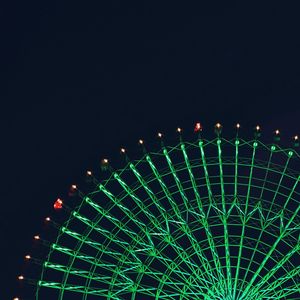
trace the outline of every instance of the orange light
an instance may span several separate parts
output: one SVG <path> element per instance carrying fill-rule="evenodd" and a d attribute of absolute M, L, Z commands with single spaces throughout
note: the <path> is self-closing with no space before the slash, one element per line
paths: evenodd
<path fill-rule="evenodd" d="M 105 158 L 101 161 L 105 164 L 109 163 L 108 162 L 108 159 Z"/>
<path fill-rule="evenodd" d="M 77 188 L 77 186 L 73 184 L 72 186 L 71 184 L 71 188 L 74 190 L 78 189 Z"/>
<path fill-rule="evenodd" d="M 182 131 L 182 130 L 179 126 L 176 131 L 179 133 L 183 132 Z"/>
<path fill-rule="evenodd" d="M 258 125 L 255 127 L 256 131 L 260 131 L 260 129 L 261 129 L 259 125 Z"/>
<path fill-rule="evenodd" d="M 293 137 L 295 141 L 299 140 L 299 136 L 297 135 L 296 135 Z"/>
<path fill-rule="evenodd" d="M 86 173 L 89 177 L 90 176 L 92 175 L 92 172 L 88 170 Z"/>
<path fill-rule="evenodd" d="M 40 238 L 40 236 L 39 235 L 35 235 L 34 238 L 35 240 L 39 240 Z"/>
<path fill-rule="evenodd" d="M 139 141 L 140 146 L 141 145 L 145 142 L 141 139 Z"/>
<path fill-rule="evenodd" d="M 194 131 L 195 132 L 203 131 L 202 130 L 202 126 L 200 122 L 198 122 L 195 124 Z"/>
<path fill-rule="evenodd" d="M 16 297 L 14 298 L 12 299 L 14 300 L 20 300 L 20 298 Z"/>
<path fill-rule="evenodd" d="M 30 260 L 31 258 L 31 256 L 30 255 L 26 255 L 25 258 L 26 260 Z"/>
<path fill-rule="evenodd" d="M 125 148 L 122 148 L 120 149 L 121 153 L 125 153 L 126 152 Z"/>
<path fill-rule="evenodd" d="M 240 124 L 238 122 L 236 125 L 237 130 L 238 129 L 240 128 Z"/>
<path fill-rule="evenodd" d="M 18 276 L 18 278 L 19 280 L 23 280 L 25 278 L 23 277 L 25 276 L 22 275 Z"/>

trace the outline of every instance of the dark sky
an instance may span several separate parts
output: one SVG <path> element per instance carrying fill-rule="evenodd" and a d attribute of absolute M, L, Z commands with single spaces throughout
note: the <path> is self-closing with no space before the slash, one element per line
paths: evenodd
<path fill-rule="evenodd" d="M 141 137 L 153 141 L 159 129 L 171 137 L 178 125 L 192 131 L 194 122 L 199 120 L 204 123 L 205 130 L 212 131 L 212 125 L 217 121 L 224 123 L 224 132 L 230 136 L 233 125 L 238 121 L 246 128 L 252 128 L 257 122 L 265 128 L 265 136 L 272 136 L 272 130 L 280 128 L 287 145 L 291 136 L 300 131 L 299 119 L 300 115 L 300 23 L 298 7 L 288 3 L 264 2 L 257 5 L 229 3 L 205 5 L 190 5 L 187 1 L 179 3 L 161 1 L 157 3 L 139 1 L 139 5 L 131 5 L 124 1 L 95 1 L 99 4 L 53 1 L 5 1 L 0 10 L 1 39 L 0 98 L 1 169 L 0 247 L 2 262 L 1 270 L 0 299 L 10 299 L 23 293 L 15 281 L 16 276 L 25 269 L 23 258 L 28 252 L 39 252 L 32 239 L 34 234 L 44 232 L 43 217 L 53 213 L 52 205 L 57 196 L 65 197 L 69 185 L 80 180 L 87 168 L 98 169 L 101 157 L 117 158 L 119 147 L 125 145 L 133 152 L 138 152 L 137 140 Z"/>

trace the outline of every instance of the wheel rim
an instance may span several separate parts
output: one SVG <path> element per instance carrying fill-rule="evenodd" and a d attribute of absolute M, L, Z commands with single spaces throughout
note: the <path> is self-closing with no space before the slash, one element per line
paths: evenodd
<path fill-rule="evenodd" d="M 248 141 L 241 139 L 227 140 L 219 137 L 212 140 L 199 140 L 195 142 L 181 142 L 173 147 L 163 147 L 160 151 L 146 154 L 138 161 L 129 162 L 124 169 L 113 171 L 110 177 L 98 185 L 96 190 L 83 198 L 81 203 L 61 229 L 56 241 L 52 245 L 37 286 L 36 299 L 43 299 L 50 294 L 59 299 L 231 299 L 298 299 L 300 283 L 299 230 L 300 191 L 298 173 L 292 170 L 299 170 L 299 156 L 294 150 L 281 148 L 254 140 Z"/>

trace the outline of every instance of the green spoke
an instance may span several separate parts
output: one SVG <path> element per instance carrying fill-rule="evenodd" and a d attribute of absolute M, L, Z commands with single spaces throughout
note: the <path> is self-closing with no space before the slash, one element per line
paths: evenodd
<path fill-rule="evenodd" d="M 283 179 L 286 174 L 286 173 L 290 159 L 290 157 L 286 160 L 285 166 L 280 178 L 279 183 L 277 187 L 271 203 L 271 205 L 267 213 L 267 214 L 264 218 L 264 222 L 267 223 L 273 205 L 274 205 L 276 198 L 277 195 Z M 260 199 L 261 199 L 265 190 L 265 185 L 267 181 L 267 177 L 269 173 L 271 161 L 273 154 L 274 145 L 271 149 L 267 165 L 266 172 L 264 179 L 263 184 L 260 195 Z M 262 237 L 267 227 L 263 226 L 256 243 L 255 248 L 256 249 L 259 244 Z M 246 278 L 255 254 L 255 251 L 253 251 L 250 261 L 249 268 L 245 274 L 243 281 L 243 285 L 244 283 Z"/>
<path fill-rule="evenodd" d="M 225 196 L 224 183 L 222 160 L 221 140 L 219 139 L 217 140 L 218 150 L 219 163 L 220 177 L 221 192 L 222 202 L 222 208 L 223 214 L 222 218 L 224 230 L 224 238 L 226 257 L 226 261 L 227 281 L 227 291 L 230 296 L 232 293 L 232 286 L 231 265 L 230 258 L 229 241 L 227 219 L 227 213 Z"/>
<path fill-rule="evenodd" d="M 251 294 L 255 294 L 259 292 L 262 288 L 263 285 L 287 262 L 291 257 L 293 255 L 298 251 L 300 250 L 300 244 L 298 244 L 298 245 L 287 253 L 269 272 L 259 281 L 251 291 Z M 281 277 L 279 281 L 283 284 L 283 282 L 288 280 L 297 275 L 300 274 L 300 269 L 296 268 L 293 272 L 287 273 L 282 279 Z M 270 286 L 268 286 L 268 290 L 270 290 Z"/>
<path fill-rule="evenodd" d="M 256 279 L 258 275 L 263 268 L 267 261 L 270 257 L 283 237 L 293 221 L 298 215 L 300 209 L 300 205 L 299 205 L 286 225 L 282 231 L 282 232 L 278 237 L 265 257 L 260 266 L 252 277 L 251 280 L 245 289 L 242 294 L 241 299 L 243 299 L 249 290 Z M 289 202 L 300 179 L 299 177 L 298 179 L 295 183 L 285 204 L 285 206 L 286 206 L 288 202 Z"/>
<path fill-rule="evenodd" d="M 199 141 L 199 146 L 200 148 L 202 161 L 205 175 L 206 185 L 208 193 L 209 200 L 211 205 L 215 204 L 215 202 L 212 195 L 211 186 L 208 173 L 206 159 L 203 146 L 203 141 Z M 209 241 L 211 245 L 211 251 L 213 256 L 216 269 L 218 273 L 219 279 L 222 284 L 225 282 L 225 278 L 221 266 L 220 259 L 213 240 L 213 236 L 209 233 Z M 224 285 L 222 289 L 225 289 Z"/>
<path fill-rule="evenodd" d="M 150 165 L 155 175 L 165 194 L 171 205 L 173 210 L 179 221 L 180 226 L 182 229 L 186 234 L 190 242 L 194 248 L 195 252 L 198 256 L 202 264 L 206 271 L 204 274 L 205 276 L 209 276 L 211 280 L 215 281 L 215 279 L 214 275 L 209 272 L 209 268 L 210 268 L 205 257 L 202 252 L 195 237 L 191 235 L 191 231 L 186 222 L 182 217 L 178 206 L 172 197 L 170 193 L 161 176 L 157 170 L 150 157 L 151 156 L 147 156 L 147 158 L 146 158 Z M 170 159 L 167 154 L 167 153 L 164 148 L 164 153 L 167 157 L 168 163 L 172 173 L 175 178 L 177 178 L 175 170 Z M 186 198 L 183 192 L 182 186 L 179 183 L 179 190 L 181 190 L 181 195 Z M 184 203 L 185 207 L 188 204 Z M 187 211 L 188 211 L 188 208 L 186 207 Z M 178 180 L 177 183 L 178 185 Z"/>
<path fill-rule="evenodd" d="M 206 216 L 203 210 L 203 207 L 199 192 L 195 182 L 194 175 L 193 175 L 188 156 L 185 150 L 185 145 L 183 144 L 182 143 L 181 147 L 188 170 L 189 174 L 192 184 L 193 188 L 197 201 L 198 207 L 200 211 L 200 216 L 199 220 L 201 224 L 205 230 L 206 236 L 208 240 L 210 246 L 211 252 L 214 258 L 214 262 L 216 266 L 217 265 L 219 264 L 217 263 L 219 260 L 217 252 L 213 238 L 213 236 L 209 227 Z M 205 161 L 204 151 L 201 151 L 202 155 L 202 159 Z M 205 180 L 208 180 L 207 176 Z M 205 168 L 206 170 L 206 165 Z"/>
<path fill-rule="evenodd" d="M 121 300 L 158 299 L 251 300 L 292 300 L 300 298 L 300 194 L 299 177 L 300 155 L 295 150 L 282 148 L 278 145 L 267 145 L 257 140 L 248 141 L 239 137 L 229 140 L 221 137 L 217 130 L 217 137 L 211 140 L 199 138 L 194 142 L 183 142 L 182 137 L 176 146 L 162 146 L 159 151 L 146 153 L 145 148 L 143 157 L 134 161 L 127 159 L 125 168 L 113 170 L 109 167 L 108 177 L 100 182 L 95 179 L 96 189 L 84 196 L 65 222 L 60 227 L 56 239 L 50 246 L 49 252 L 42 265 L 42 272 L 36 284 L 35 300 L 54 299 L 63 300 L 72 299 L 91 300 L 100 299 Z"/>
<path fill-rule="evenodd" d="M 237 286 L 240 269 L 240 265 L 242 256 L 243 245 L 245 234 L 246 224 L 246 220 L 248 213 L 248 208 L 250 194 L 251 188 L 252 175 L 253 173 L 254 161 L 256 152 L 257 142 L 254 142 L 253 145 L 252 156 L 251 161 L 250 172 L 248 182 L 247 193 L 246 198 L 245 209 L 242 216 L 242 231 L 239 246 L 238 259 L 237 263 L 235 280 L 234 287 L 234 297 L 235 297 L 237 290 Z"/>

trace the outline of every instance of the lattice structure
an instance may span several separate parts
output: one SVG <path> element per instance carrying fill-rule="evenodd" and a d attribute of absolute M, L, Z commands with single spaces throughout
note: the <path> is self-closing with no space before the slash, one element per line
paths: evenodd
<path fill-rule="evenodd" d="M 56 242 L 51 245 L 49 255 L 44 263 L 41 277 L 37 284 L 35 300 L 54 299 L 195 299 L 245 300 L 274 299 L 300 299 L 300 198 L 299 155 L 294 149 L 283 149 L 275 144 L 267 145 L 257 140 L 244 140 L 238 137 L 226 141 L 218 132 L 217 137 L 211 140 L 199 138 L 194 142 L 181 141 L 173 147 L 163 147 L 158 152 L 146 152 L 140 160 L 128 162 L 125 168 L 111 172 L 109 179 L 96 184 L 95 191 L 82 197 L 82 203 L 72 213 L 70 218 L 60 229 Z"/>

